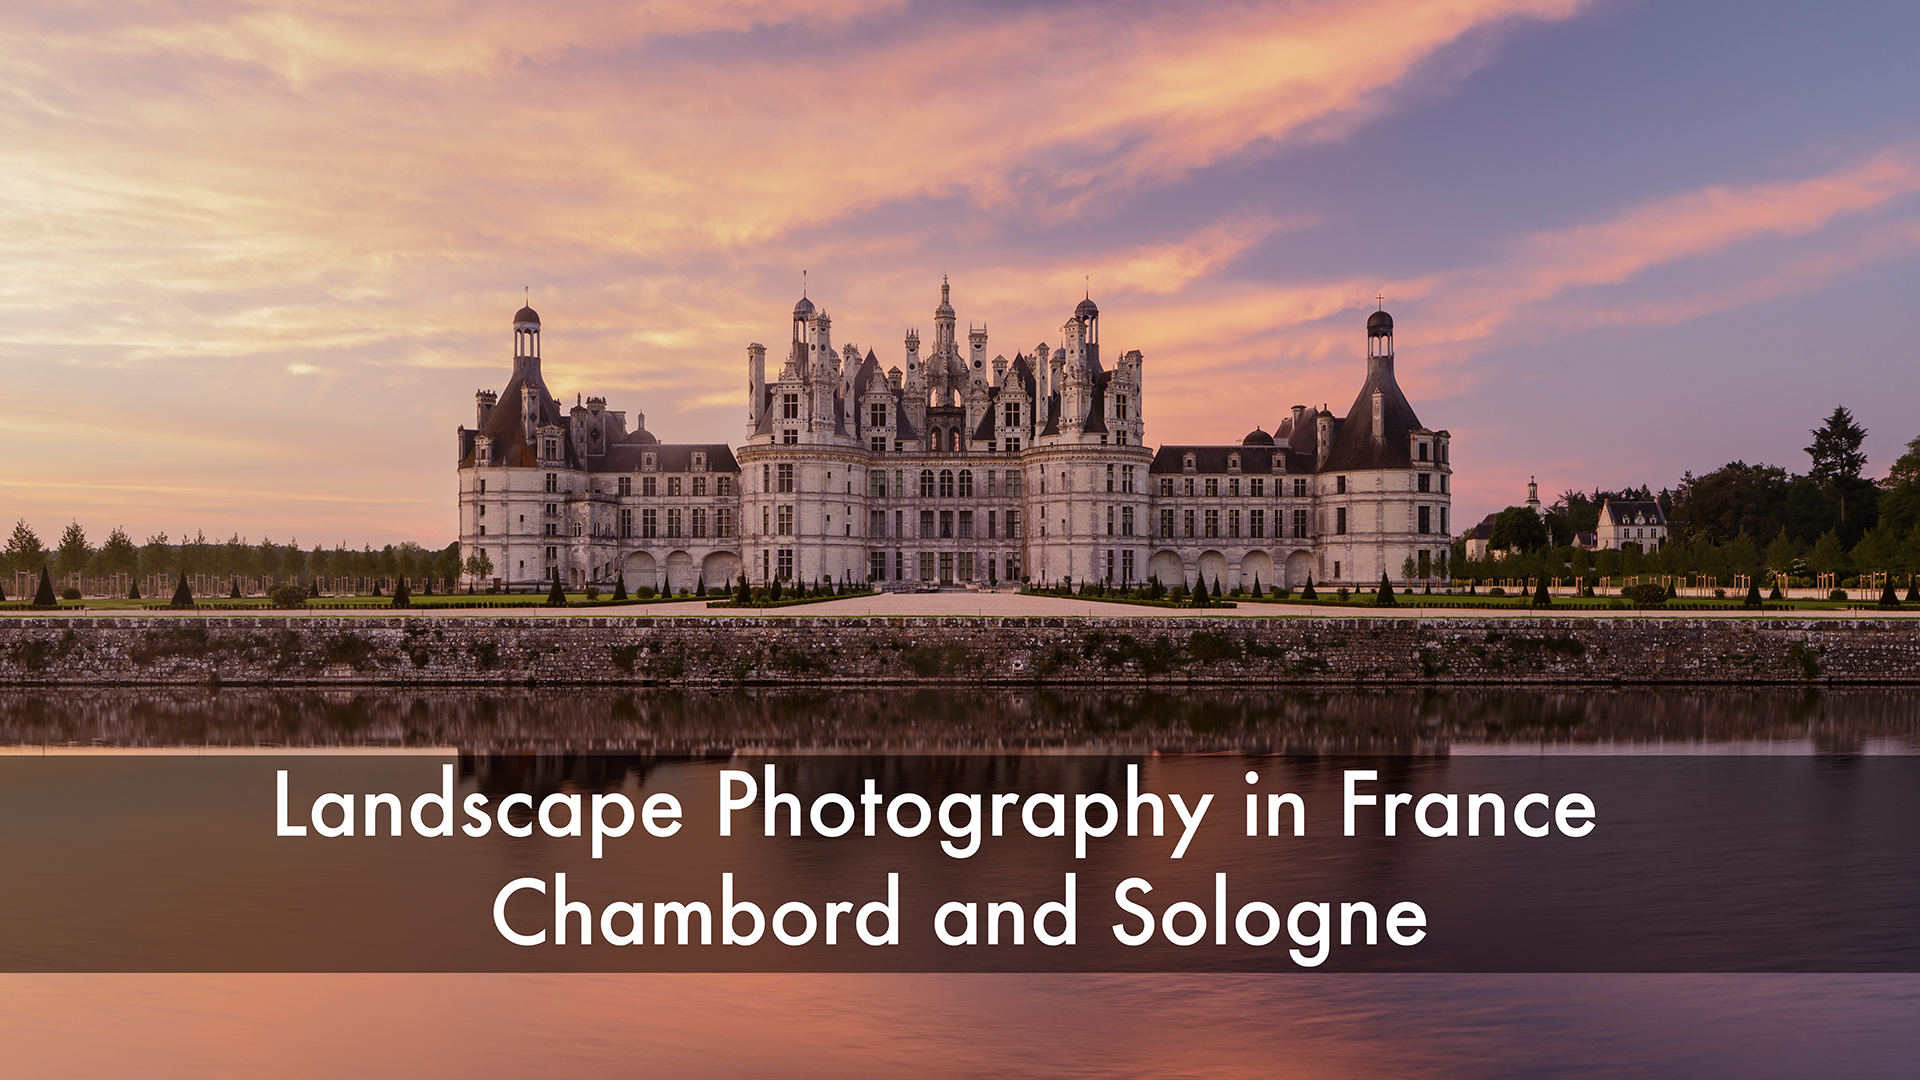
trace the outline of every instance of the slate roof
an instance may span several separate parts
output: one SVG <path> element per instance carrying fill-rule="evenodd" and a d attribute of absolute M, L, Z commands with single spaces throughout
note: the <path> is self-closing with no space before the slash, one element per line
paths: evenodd
<path fill-rule="evenodd" d="M 566 425 L 559 402 L 551 396 L 536 367 L 526 372 L 516 372 L 500 393 L 498 401 L 477 433 L 490 439 L 493 451 L 491 466 L 532 467 L 539 464 L 534 448 L 524 437 L 522 421 L 522 388 L 530 384 L 537 390 L 538 425 Z M 562 440 L 568 444 L 565 451 L 567 467 L 578 468 L 578 463 L 569 440 Z M 473 465 L 470 451 L 464 457 L 462 466 Z"/>
<path fill-rule="evenodd" d="M 1313 457 L 1282 448 L 1240 445 L 1164 445 L 1158 449 L 1149 469 L 1149 474 L 1185 474 L 1184 459 L 1187 452 L 1195 455 L 1195 474 L 1224 474 L 1228 472 L 1229 455 L 1238 454 L 1240 461 L 1240 472 L 1244 474 L 1263 474 L 1271 472 L 1275 455 L 1283 455 L 1285 472 L 1308 475 L 1313 472 Z"/>
<path fill-rule="evenodd" d="M 1609 499 L 1602 507 L 1603 514 L 1617 526 L 1637 524 L 1659 526 L 1665 526 L 1667 522 L 1659 504 L 1652 501 L 1629 501 L 1615 502 Z M 1635 516 L 1643 518 L 1639 523 L 1632 520 Z"/>
<path fill-rule="evenodd" d="M 1391 357 L 1370 362 L 1368 376 L 1346 417 L 1337 427 L 1331 452 L 1323 471 L 1340 471 L 1411 468 L 1414 464 L 1408 435 L 1424 428 L 1394 378 Z M 1372 395 L 1377 390 L 1383 395 L 1383 429 L 1377 441 L 1373 429 Z"/>

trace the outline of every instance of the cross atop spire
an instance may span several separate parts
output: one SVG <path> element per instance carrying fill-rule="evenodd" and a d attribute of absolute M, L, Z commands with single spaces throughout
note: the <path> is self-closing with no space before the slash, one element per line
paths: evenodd
<path fill-rule="evenodd" d="M 1384 294 L 1382 292 L 1375 295 L 1377 310 L 1384 310 L 1383 301 L 1384 303 Z"/>

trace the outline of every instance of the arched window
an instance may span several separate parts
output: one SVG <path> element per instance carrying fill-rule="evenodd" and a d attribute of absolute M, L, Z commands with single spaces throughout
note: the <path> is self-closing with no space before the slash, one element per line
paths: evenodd
<path fill-rule="evenodd" d="M 928 434 L 928 450 L 931 452 L 938 452 L 941 447 L 941 430 L 937 428 L 930 428 Z"/>
<path fill-rule="evenodd" d="M 969 470 L 961 470 L 958 475 L 959 481 L 959 489 L 958 493 L 960 497 L 972 497 L 974 493 L 973 473 Z"/>
<path fill-rule="evenodd" d="M 951 452 L 960 452 L 964 447 L 961 435 L 961 430 L 958 428 L 952 428 L 949 433 L 949 440 L 948 447 Z"/>
<path fill-rule="evenodd" d="M 939 496 L 947 499 L 954 496 L 954 475 L 952 470 L 941 470 L 939 476 Z"/>
<path fill-rule="evenodd" d="M 919 487 L 921 497 L 932 497 L 934 493 L 934 477 L 933 470 L 921 470 Z"/>

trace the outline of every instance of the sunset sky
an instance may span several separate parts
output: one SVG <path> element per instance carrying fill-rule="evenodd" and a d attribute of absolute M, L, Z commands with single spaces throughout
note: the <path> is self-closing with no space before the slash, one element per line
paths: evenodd
<path fill-rule="evenodd" d="M 523 286 L 544 319 L 545 374 L 557 395 L 603 394 L 666 440 L 740 441 L 748 341 L 782 344 L 803 270 L 836 335 L 897 364 L 908 326 L 929 330 L 943 271 L 962 320 L 988 323 L 991 354 L 1052 342 L 1086 286 L 1101 306 L 1106 347 L 1145 351 L 1148 442 L 1230 442 L 1299 403 L 1347 409 L 1364 374 L 1363 318 L 1380 292 L 1397 320 L 1400 377 L 1425 424 L 1454 432 L 1457 524 L 1521 499 L 1530 473 L 1546 488 L 1666 484 L 1737 458 L 1806 468 L 1807 430 L 1845 403 L 1869 430 L 1870 473 L 1881 474 L 1920 428 L 1914 293 L 1920 282 L 1920 4 L 1475 0 L 1238 4 L 673 0 L 592 3 L 9 0 L 0 13 L 0 528 L 23 516 L 50 542 L 71 516 L 99 542 L 110 528 L 351 544 L 454 539 L 454 427 L 473 423 L 473 391 L 504 385 Z"/>

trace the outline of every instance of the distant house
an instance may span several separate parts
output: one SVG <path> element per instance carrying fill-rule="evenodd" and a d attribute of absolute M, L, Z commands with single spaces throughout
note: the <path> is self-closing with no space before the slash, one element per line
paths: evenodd
<path fill-rule="evenodd" d="M 1463 536 L 1465 557 L 1470 560 L 1479 560 L 1487 557 L 1497 514 L 1490 514 L 1479 523 L 1468 530 Z"/>
<path fill-rule="evenodd" d="M 1668 535 L 1668 523 L 1660 505 L 1653 501 L 1616 501 L 1609 499 L 1600 507 L 1597 531 L 1581 538 L 1591 538 L 1590 547 L 1599 550 L 1619 550 L 1630 543 L 1646 551 L 1660 550 Z"/>

